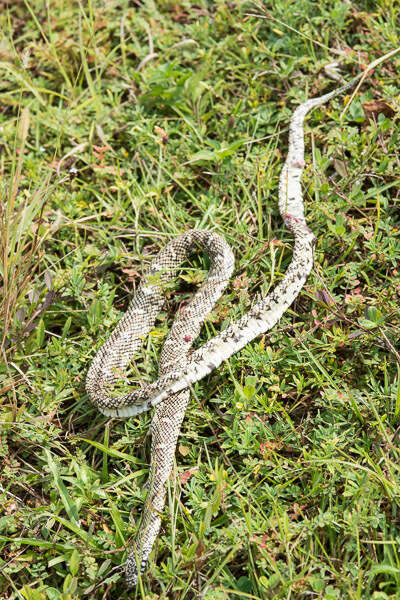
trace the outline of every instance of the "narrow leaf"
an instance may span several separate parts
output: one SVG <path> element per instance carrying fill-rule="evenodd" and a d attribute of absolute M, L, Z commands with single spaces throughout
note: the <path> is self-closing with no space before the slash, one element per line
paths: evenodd
<path fill-rule="evenodd" d="M 51 454 L 46 448 L 45 451 L 49 467 L 53 475 L 55 485 L 58 490 L 63 504 L 67 514 L 69 518 L 73 523 L 79 530 L 79 518 L 78 511 L 76 506 L 73 502 L 69 494 L 67 489 L 62 480 L 58 470 L 57 466 L 53 460 Z"/>
<path fill-rule="evenodd" d="M 92 445 L 103 452 L 104 452 L 110 456 L 123 459 L 137 464 L 141 462 L 138 458 L 129 455 L 121 452 L 117 450 L 107 447 L 99 442 L 83 438 L 79 438 L 79 439 Z"/>

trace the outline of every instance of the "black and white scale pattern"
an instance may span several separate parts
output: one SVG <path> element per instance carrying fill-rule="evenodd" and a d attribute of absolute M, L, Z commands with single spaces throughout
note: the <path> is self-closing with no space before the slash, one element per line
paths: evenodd
<path fill-rule="evenodd" d="M 294 111 L 290 123 L 288 155 L 281 173 L 279 185 L 279 208 L 282 218 L 295 237 L 292 261 L 280 283 L 265 297 L 260 299 L 248 313 L 201 347 L 188 355 L 190 349 L 206 316 L 210 312 L 225 288 L 233 271 L 234 261 L 231 249 L 218 234 L 207 231 L 191 230 L 177 237 L 165 246 L 152 262 L 129 306 L 128 310 L 108 339 L 97 353 L 88 371 L 86 389 L 90 398 L 106 416 L 130 417 L 156 406 L 151 428 L 152 440 L 150 477 L 147 485 L 148 493 L 136 541 L 128 557 L 125 568 L 126 582 L 130 586 L 137 582 L 138 570 L 143 571 L 160 528 L 162 511 L 165 503 L 166 488 L 165 484 L 171 472 L 178 436 L 189 398 L 189 388 L 250 342 L 273 327 L 299 294 L 313 266 L 313 245 L 315 237 L 306 224 L 301 187 L 301 178 L 304 167 L 304 147 L 303 122 L 308 111 L 351 88 L 363 75 L 359 75 L 346 85 L 320 97 L 306 101 Z M 163 287 L 175 277 L 177 269 L 184 259 L 197 248 L 203 249 L 209 256 L 211 265 L 207 279 L 184 309 L 177 315 L 163 348 L 159 363 L 159 378 L 155 382 L 121 396 L 111 392 L 136 351 L 141 347 L 164 303 Z"/>

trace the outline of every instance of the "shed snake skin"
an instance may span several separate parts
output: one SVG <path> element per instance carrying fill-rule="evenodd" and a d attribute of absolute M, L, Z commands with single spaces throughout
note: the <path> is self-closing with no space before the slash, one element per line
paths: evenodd
<path fill-rule="evenodd" d="M 297 107 L 290 120 L 288 154 L 280 175 L 279 188 L 279 211 L 286 225 L 295 237 L 292 260 L 283 278 L 269 294 L 259 299 L 245 315 L 195 351 L 189 352 L 206 316 L 210 312 L 225 288 L 234 268 L 233 254 L 226 242 L 214 232 L 198 230 L 187 231 L 169 242 L 152 261 L 131 301 L 127 311 L 103 346 L 98 350 L 87 374 L 86 389 L 91 400 L 105 416 L 130 417 L 155 407 L 155 411 L 151 426 L 152 439 L 150 475 L 147 483 L 148 493 L 135 544 L 129 553 L 125 567 L 126 584 L 130 586 L 136 584 L 139 572 L 144 571 L 154 542 L 159 532 L 166 493 L 166 482 L 171 473 L 178 436 L 188 403 L 191 385 L 200 380 L 258 336 L 271 330 L 298 295 L 313 267 L 313 248 L 315 236 L 306 224 L 300 180 L 305 166 L 303 123 L 306 115 L 311 109 L 324 103 L 354 86 L 364 75 L 359 73 L 352 81 L 329 93 L 307 101 Z M 198 247 L 208 254 L 211 264 L 208 276 L 186 307 L 177 314 L 162 351 L 159 363 L 159 378 L 154 382 L 122 395 L 111 392 L 136 351 L 141 347 L 165 301 L 163 287 L 173 279 L 181 262 Z"/>

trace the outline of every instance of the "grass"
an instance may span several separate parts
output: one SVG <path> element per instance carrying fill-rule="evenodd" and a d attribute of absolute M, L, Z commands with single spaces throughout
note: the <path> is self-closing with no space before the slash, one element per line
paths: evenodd
<path fill-rule="evenodd" d="M 326 64 L 339 59 L 347 80 L 374 59 L 400 45 L 398 7 L 392 0 L 342 2 L 315 1 L 235 2 L 177 1 L 43 2 L 28 0 L 4 3 L 0 12 L 0 184 L 0 393 L 1 514 L 0 519 L 0 599 L 54 600 L 138 598 L 147 599 L 400 599 L 400 483 L 399 460 L 400 403 L 399 310 L 399 56 L 372 72 L 354 99 L 340 98 L 311 113 L 306 130 L 307 167 L 303 180 L 308 221 L 316 235 L 315 268 L 297 302 L 270 334 L 255 341 L 196 386 L 182 431 L 161 532 L 148 570 L 135 593 L 126 591 L 119 567 L 133 539 L 146 493 L 143 487 L 149 468 L 149 413 L 130 420 L 105 420 L 89 402 L 84 391 L 85 374 L 91 358 L 120 318 L 146 265 L 168 239 L 189 226 L 219 231 L 233 245 L 237 269 L 230 287 L 204 325 L 199 344 L 246 311 L 258 293 L 266 291 L 280 279 L 291 259 L 292 240 L 277 211 L 277 182 L 287 147 L 288 120 L 295 105 L 333 87 L 323 70 Z M 136 363 L 141 365 L 139 379 L 152 380 L 156 375 L 158 353 L 177 307 L 188 298 L 207 272 L 207 258 L 197 255 L 182 268 L 180 287 L 168 291 L 166 308 Z"/>

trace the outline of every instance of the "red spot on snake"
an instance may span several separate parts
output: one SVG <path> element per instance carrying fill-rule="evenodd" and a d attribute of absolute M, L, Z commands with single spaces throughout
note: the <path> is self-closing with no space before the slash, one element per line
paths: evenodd
<path fill-rule="evenodd" d="M 297 224 L 299 221 L 299 220 L 296 216 L 289 214 L 285 214 L 284 217 L 284 219 L 290 223 L 291 220 L 294 220 Z"/>
<path fill-rule="evenodd" d="M 292 168 L 293 167 L 298 168 L 304 168 L 305 166 L 305 161 L 303 160 L 296 160 L 291 163 Z"/>
<path fill-rule="evenodd" d="M 184 337 L 184 341 L 186 342 L 190 342 L 192 340 L 191 336 L 187 335 Z"/>

